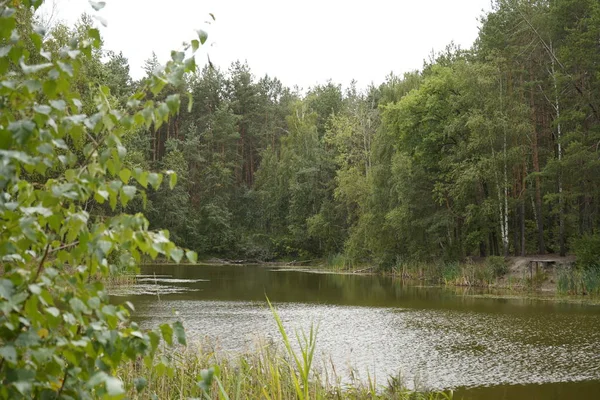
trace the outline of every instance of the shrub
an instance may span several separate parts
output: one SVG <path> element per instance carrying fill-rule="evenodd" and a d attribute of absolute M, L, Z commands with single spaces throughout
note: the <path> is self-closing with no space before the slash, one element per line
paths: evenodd
<path fill-rule="evenodd" d="M 585 235 L 575 240 L 573 244 L 574 252 L 576 256 L 576 264 L 578 268 L 585 269 L 600 269 L 600 235 Z"/>
<path fill-rule="evenodd" d="M 0 399 L 37 398 L 123 398 L 126 389 L 115 375 L 118 365 L 127 360 L 151 363 L 162 338 L 169 344 L 186 342 L 182 324 L 162 325 L 158 331 L 145 332 L 129 320 L 130 307 L 111 305 L 102 283 L 91 278 L 98 276 L 106 278 L 114 267 L 110 255 L 118 251 L 122 261 L 132 258 L 138 261 L 145 254 L 155 257 L 160 254 L 179 262 L 186 255 L 192 261 L 196 256 L 175 246 L 166 231 L 151 232 L 145 216 L 114 213 L 119 202 L 123 208 L 137 194 L 145 198 L 144 188 L 151 186 L 156 190 L 161 184 L 164 175 L 125 167 L 123 161 L 126 151 L 121 141 L 124 133 L 143 127 L 158 127 L 179 109 L 178 95 L 171 95 L 164 101 L 142 102 L 146 93 L 158 94 L 167 83 L 180 84 L 185 73 L 195 68 L 193 57 L 185 59 L 185 52 L 173 52 L 172 59 L 160 74 L 153 75 L 137 93 L 129 98 L 124 109 L 115 108 L 108 88 L 90 83 L 94 87 L 90 114 L 86 114 L 73 82 L 87 78 L 78 76 L 82 64 L 99 55 L 101 40 L 98 30 L 87 24 L 67 45 L 51 53 L 45 50 L 44 32 L 35 25 L 32 13 L 42 4 L 42 0 L 0 1 L 0 258 L 4 272 L 0 282 Z M 96 216 L 87 210 L 90 203 L 109 203 L 113 216 Z M 138 391 L 146 385 L 143 377 L 136 377 L 133 383 Z M 168 171 L 170 187 L 176 183 L 176 176 Z M 104 2 L 90 2 L 97 11 Z M 194 51 L 200 45 L 197 39 L 191 46 Z"/>
<path fill-rule="evenodd" d="M 497 278 L 501 277 L 505 275 L 509 272 L 509 268 L 503 256 L 488 256 L 485 261 L 485 266 L 493 275 L 493 277 Z"/>

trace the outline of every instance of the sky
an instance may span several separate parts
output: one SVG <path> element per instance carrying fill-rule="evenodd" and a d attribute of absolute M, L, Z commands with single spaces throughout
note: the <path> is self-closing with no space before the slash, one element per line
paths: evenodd
<path fill-rule="evenodd" d="M 359 87 L 382 83 L 390 72 L 399 74 L 421 68 L 432 51 L 441 51 L 452 41 L 464 48 L 469 48 L 477 37 L 480 17 L 491 9 L 490 0 L 372 0 L 368 1 L 306 0 L 297 1 L 271 0 L 106 0 L 106 6 L 98 12 L 94 11 L 87 0 L 53 0 L 57 4 L 53 20 L 73 24 L 83 12 L 100 16 L 108 22 L 106 28 L 100 25 L 106 48 L 117 52 L 122 51 L 129 61 L 133 78 L 139 78 L 144 74 L 142 67 L 154 50 L 160 62 L 167 62 L 171 49 L 180 49 L 182 42 L 197 38 L 196 29 L 208 31 L 208 42 L 199 50 L 198 63 L 204 64 L 208 53 L 214 65 L 226 70 L 235 60 L 247 61 L 254 75 L 258 77 L 268 74 L 278 78 L 287 86 L 297 85 L 303 89 L 332 80 L 345 86 L 355 79 Z M 51 15 L 47 3 L 41 13 Z M 215 15 L 214 22 L 208 13 Z"/>

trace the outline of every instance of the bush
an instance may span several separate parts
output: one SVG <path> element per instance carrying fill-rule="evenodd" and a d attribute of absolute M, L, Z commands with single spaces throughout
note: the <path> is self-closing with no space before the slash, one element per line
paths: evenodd
<path fill-rule="evenodd" d="M 169 240 L 168 232 L 148 231 L 148 222 L 142 214 L 119 214 L 115 212 L 118 202 L 124 208 L 137 194 L 145 198 L 145 188 L 149 185 L 157 190 L 164 175 L 128 168 L 123 162 L 126 152 L 120 140 L 126 132 L 160 125 L 179 109 L 179 96 L 171 95 L 166 100 L 142 103 L 146 93 L 158 94 L 167 82 L 176 85 L 182 82 L 184 73 L 195 69 L 193 57 L 185 59 L 185 52 L 176 52 L 161 74 L 153 76 L 128 100 L 125 109 L 117 109 L 108 88 L 88 81 L 93 95 L 82 99 L 74 82 L 88 79 L 79 75 L 83 65 L 96 57 L 99 63 L 101 39 L 97 29 L 84 24 L 66 44 L 51 53 L 45 50 L 44 32 L 36 26 L 32 15 L 42 1 L 25 0 L 13 2 L 0 1 L 0 259 L 4 270 L 0 283 L 0 399 L 37 398 L 122 398 L 127 389 L 115 375 L 119 365 L 128 360 L 151 364 L 162 337 L 168 344 L 187 343 L 182 324 L 162 325 L 158 331 L 145 332 L 129 320 L 130 307 L 111 305 L 103 284 L 92 278 L 106 278 L 115 267 L 111 254 L 119 252 L 118 260 L 140 259 L 144 253 L 154 258 L 160 254 L 178 262 L 185 256 L 195 261 L 195 253 L 179 249 Z M 93 215 L 87 205 L 109 203 L 113 215 Z M 138 375 L 133 382 L 136 391 L 142 390 L 147 381 Z M 170 187 L 176 183 L 176 176 L 168 171 Z M 104 2 L 90 2 L 97 11 Z M 164 372 L 170 368 L 160 361 Z"/>
<path fill-rule="evenodd" d="M 500 256 L 488 256 L 485 261 L 485 268 L 489 270 L 495 278 L 499 278 L 505 275 L 509 272 L 509 268 L 504 258 Z"/>
<path fill-rule="evenodd" d="M 575 240 L 573 244 L 574 252 L 576 259 L 576 267 L 583 269 L 600 269 L 600 235 L 585 235 Z"/>

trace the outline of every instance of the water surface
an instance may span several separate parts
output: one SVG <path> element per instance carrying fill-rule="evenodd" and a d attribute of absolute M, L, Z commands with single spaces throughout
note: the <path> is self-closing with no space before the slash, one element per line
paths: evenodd
<path fill-rule="evenodd" d="M 450 289 L 404 285 L 388 277 L 315 273 L 257 266 L 163 266 L 143 266 L 140 287 L 121 293 L 119 299 L 131 301 L 136 306 L 135 319 L 145 328 L 161 323 L 181 318 L 191 338 L 210 342 L 224 351 L 247 351 L 260 340 L 279 341 L 276 325 L 265 303 L 265 294 L 275 303 L 289 332 L 310 328 L 311 322 L 318 326 L 317 351 L 325 362 L 333 362 L 339 375 L 349 376 L 351 372 L 366 379 L 368 373 L 383 385 L 389 376 L 400 374 L 409 385 L 437 389 L 456 389 L 457 398 L 474 399 L 550 399 L 595 398 L 600 392 L 600 307 L 527 299 L 488 298 Z"/>

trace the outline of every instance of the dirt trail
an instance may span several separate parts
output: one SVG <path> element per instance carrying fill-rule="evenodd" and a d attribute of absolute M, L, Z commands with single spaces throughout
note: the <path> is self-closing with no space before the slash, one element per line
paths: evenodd
<path fill-rule="evenodd" d="M 510 270 L 507 275 L 500 280 L 500 286 L 507 285 L 512 282 L 525 279 L 532 279 L 537 280 L 539 287 L 542 291 L 556 291 L 556 267 L 569 267 L 573 265 L 575 261 L 575 256 L 571 256 L 562 257 L 552 254 L 545 255 L 532 255 L 521 257 L 505 257 Z"/>

